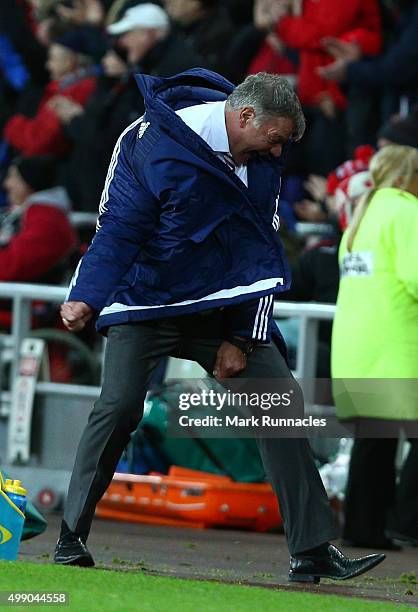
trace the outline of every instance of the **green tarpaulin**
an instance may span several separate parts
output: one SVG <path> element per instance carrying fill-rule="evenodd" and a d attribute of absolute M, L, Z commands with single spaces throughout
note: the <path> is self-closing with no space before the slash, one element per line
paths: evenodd
<path fill-rule="evenodd" d="M 170 464 L 218 474 L 226 475 L 238 482 L 263 482 L 266 478 L 255 440 L 251 438 L 244 438 L 234 437 L 224 438 L 202 437 L 197 428 L 193 431 L 187 429 L 187 437 L 169 437 L 167 432 L 170 418 L 173 414 L 173 408 L 178 405 L 178 395 L 184 388 L 181 382 L 164 385 L 160 393 L 150 396 L 145 415 L 141 422 L 140 427 L 153 431 L 152 441 L 154 446 L 166 457 Z M 202 417 L 210 413 L 210 409 L 201 406 L 193 408 L 193 415 Z"/>

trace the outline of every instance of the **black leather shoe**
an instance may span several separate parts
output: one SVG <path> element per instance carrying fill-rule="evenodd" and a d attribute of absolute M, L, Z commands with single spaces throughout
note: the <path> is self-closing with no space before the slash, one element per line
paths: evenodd
<path fill-rule="evenodd" d="M 93 558 L 86 545 L 85 541 L 74 533 L 68 533 L 59 538 L 55 547 L 54 562 L 58 564 L 71 565 L 75 565 L 83 567 L 91 567 L 95 565 Z"/>
<path fill-rule="evenodd" d="M 303 556 L 291 557 L 289 576 L 289 581 L 294 582 L 311 582 L 316 584 L 320 582 L 320 578 L 328 578 L 338 580 L 343 580 L 353 578 L 371 569 L 386 559 L 384 554 L 373 554 L 355 559 L 351 559 L 347 557 L 337 548 L 333 545 L 329 543 L 327 554 L 315 556 Z"/>

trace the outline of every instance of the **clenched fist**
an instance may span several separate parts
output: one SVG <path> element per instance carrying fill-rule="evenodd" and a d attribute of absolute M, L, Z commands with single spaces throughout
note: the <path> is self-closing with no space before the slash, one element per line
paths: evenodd
<path fill-rule="evenodd" d="M 247 361 L 245 354 L 238 348 L 227 341 L 224 341 L 218 350 L 213 373 L 217 379 L 221 379 L 231 377 L 237 374 L 244 369 L 245 369 Z"/>
<path fill-rule="evenodd" d="M 63 323 L 69 331 L 76 332 L 81 331 L 92 317 L 94 313 L 93 309 L 86 303 L 79 301 L 69 301 L 61 305 L 60 312 Z"/>

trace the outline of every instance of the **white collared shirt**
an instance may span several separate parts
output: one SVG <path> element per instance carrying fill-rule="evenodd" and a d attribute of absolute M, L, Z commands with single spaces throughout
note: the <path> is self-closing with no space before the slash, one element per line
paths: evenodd
<path fill-rule="evenodd" d="M 225 101 L 218 101 L 195 105 L 175 112 L 188 126 L 191 129 L 202 138 L 215 153 L 226 163 L 221 154 L 226 154 L 231 155 L 225 121 Z M 248 186 L 247 165 L 235 166 L 234 172 L 246 186 Z"/>

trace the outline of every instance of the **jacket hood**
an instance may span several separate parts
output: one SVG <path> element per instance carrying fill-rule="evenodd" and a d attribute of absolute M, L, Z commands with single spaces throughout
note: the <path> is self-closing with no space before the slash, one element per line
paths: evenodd
<path fill-rule="evenodd" d="M 194 68 L 173 76 L 165 78 L 158 77 L 142 74 L 136 74 L 135 77 L 137 84 L 144 98 L 146 105 L 152 107 L 155 102 L 159 100 L 168 104 L 175 110 L 184 107 L 184 104 L 180 104 L 177 109 L 175 103 L 189 99 L 191 104 L 198 104 L 207 101 L 214 101 L 223 100 L 236 88 L 233 84 L 225 78 L 218 74 L 210 70 L 201 68 Z"/>
<path fill-rule="evenodd" d="M 201 68 L 194 68 L 171 77 L 163 78 L 140 74 L 135 75 L 136 82 L 144 98 L 146 112 L 155 117 L 164 131 L 171 133 L 173 117 L 176 111 L 186 107 L 213 101 L 224 101 L 235 88 L 233 84 L 215 72 Z"/>
<path fill-rule="evenodd" d="M 24 205 L 25 210 L 28 207 L 36 204 L 49 205 L 60 209 L 64 212 L 70 212 L 72 205 L 66 190 L 61 185 L 50 189 L 39 191 L 34 193 L 29 196 Z"/>

